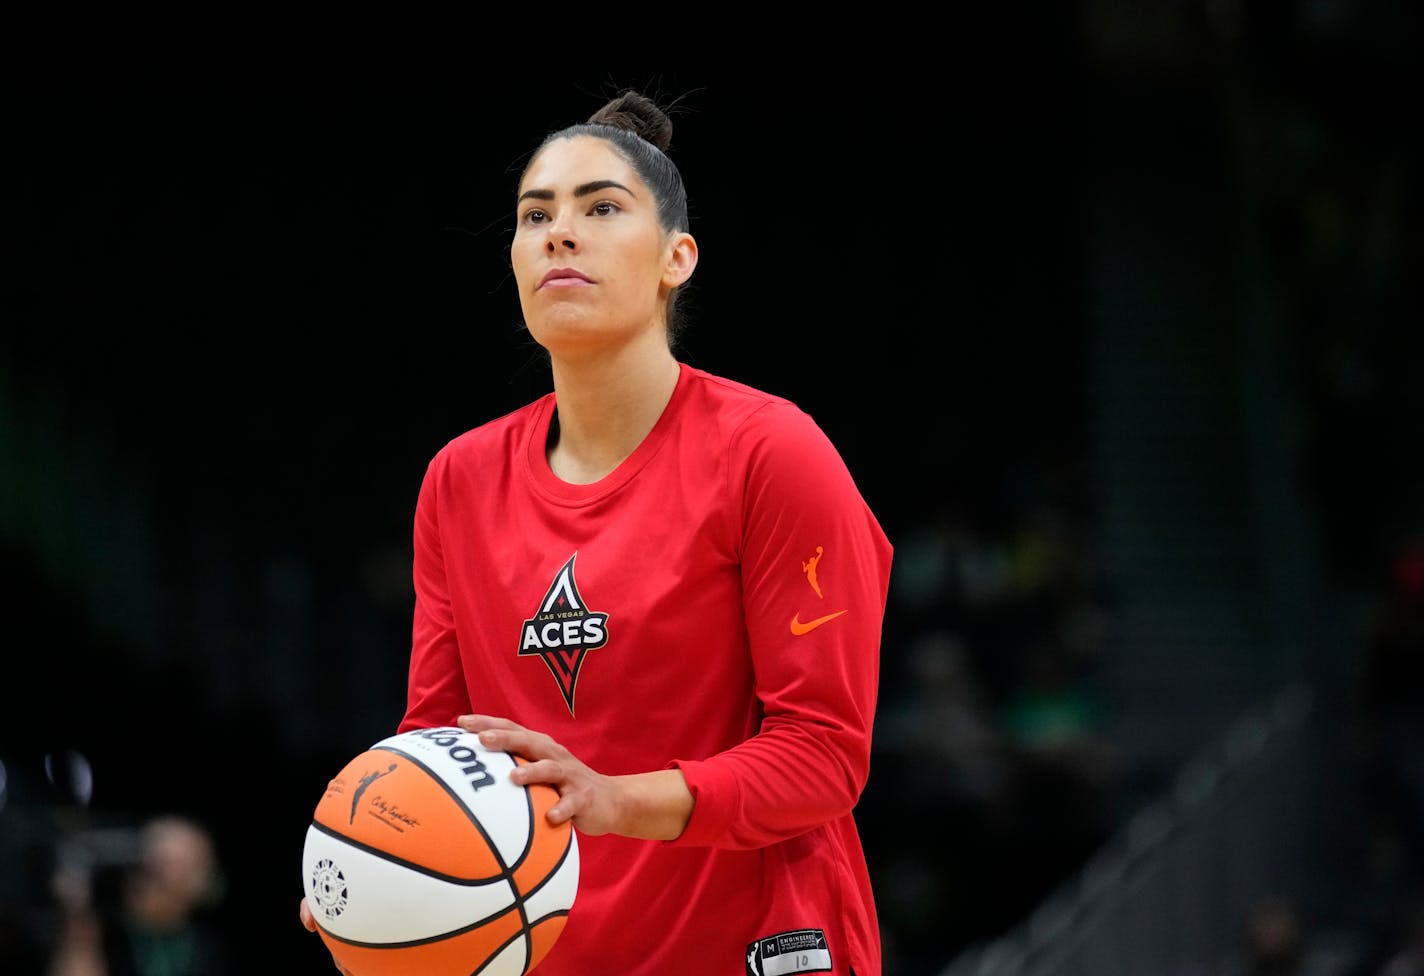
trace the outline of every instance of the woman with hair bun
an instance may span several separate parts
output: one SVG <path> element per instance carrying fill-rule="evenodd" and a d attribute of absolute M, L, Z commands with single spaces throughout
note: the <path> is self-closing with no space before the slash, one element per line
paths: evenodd
<path fill-rule="evenodd" d="M 580 887 L 564 931 L 536 971 L 541 976 L 830 973 L 881 976 L 881 943 L 874 897 L 853 811 L 867 782 L 892 548 L 836 448 L 813 419 L 792 401 L 689 366 L 676 353 L 677 299 L 699 263 L 681 176 L 670 156 L 671 119 L 652 99 L 628 90 L 579 123 L 547 135 L 518 178 L 511 261 L 525 325 L 548 359 L 552 392 L 451 439 L 429 462 L 415 503 L 413 579 L 416 593 L 406 711 L 397 730 L 458 724 L 492 747 L 531 759 L 512 774 L 522 784 L 550 784 L 561 796 L 547 816 L 579 831 Z M 304 900 L 302 923 L 315 926 Z"/>

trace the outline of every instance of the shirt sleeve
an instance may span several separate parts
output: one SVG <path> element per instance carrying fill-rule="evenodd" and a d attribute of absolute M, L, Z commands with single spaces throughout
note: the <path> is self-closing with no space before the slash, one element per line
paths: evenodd
<path fill-rule="evenodd" d="M 412 627 L 412 645 L 409 663 L 406 710 L 397 731 L 453 724 L 456 718 L 468 710 L 467 696 L 440 534 L 439 503 L 439 483 L 446 464 L 443 455 L 437 455 L 427 468 L 417 499 L 413 532 L 413 583 L 416 596 Z"/>
<path fill-rule="evenodd" d="M 681 837 L 669 844 L 748 849 L 774 844 L 850 813 L 867 782 L 878 687 L 880 645 L 893 549 L 858 489 L 840 454 L 810 417 L 790 403 L 765 406 L 734 436 L 729 490 L 740 500 L 743 607 L 762 717 L 758 732 L 743 743 L 706 759 L 676 761 L 695 799 L 694 811 Z"/>

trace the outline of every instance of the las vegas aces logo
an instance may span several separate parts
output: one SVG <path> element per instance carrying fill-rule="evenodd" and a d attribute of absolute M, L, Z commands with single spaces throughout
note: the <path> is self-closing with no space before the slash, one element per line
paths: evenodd
<path fill-rule="evenodd" d="M 518 654 L 522 656 L 536 655 L 541 657 L 556 681 L 569 710 L 573 715 L 576 684 L 586 653 L 607 643 L 607 614 L 591 611 L 585 605 L 575 581 L 574 571 L 576 551 L 556 574 L 535 615 L 522 624 Z"/>

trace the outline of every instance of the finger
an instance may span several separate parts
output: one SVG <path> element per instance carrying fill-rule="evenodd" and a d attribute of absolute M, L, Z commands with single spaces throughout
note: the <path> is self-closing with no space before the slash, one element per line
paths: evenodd
<path fill-rule="evenodd" d="M 564 758 L 569 754 L 547 735 L 516 727 L 512 729 L 501 728 L 484 730 L 479 733 L 480 744 L 488 749 L 507 752 L 531 761 Z"/>
<path fill-rule="evenodd" d="M 567 780 L 567 774 L 564 768 L 557 760 L 546 758 L 517 764 L 511 772 L 510 779 L 518 785 L 526 785 L 541 783 L 557 786 Z"/>
<path fill-rule="evenodd" d="M 457 725 L 466 731 L 476 733 L 491 729 L 521 730 L 523 727 L 512 721 L 502 717 L 479 714 L 460 715 L 457 719 Z"/>
<path fill-rule="evenodd" d="M 566 796 L 561 796 L 559 801 L 554 804 L 545 814 L 546 818 L 551 824 L 558 825 L 570 820 L 575 816 L 577 803 L 573 798 Z"/>
<path fill-rule="evenodd" d="M 309 931 L 315 931 L 316 927 L 315 920 L 308 903 L 304 896 L 300 902 L 299 917 L 304 927 Z"/>

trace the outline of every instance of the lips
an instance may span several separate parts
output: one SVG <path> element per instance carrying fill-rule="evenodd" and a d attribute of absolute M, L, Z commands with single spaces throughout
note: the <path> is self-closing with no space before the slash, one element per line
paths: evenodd
<path fill-rule="evenodd" d="M 566 287 L 583 285 L 592 283 L 592 279 L 572 268 L 555 268 L 546 273 L 540 281 L 539 288 L 552 287 Z"/>

